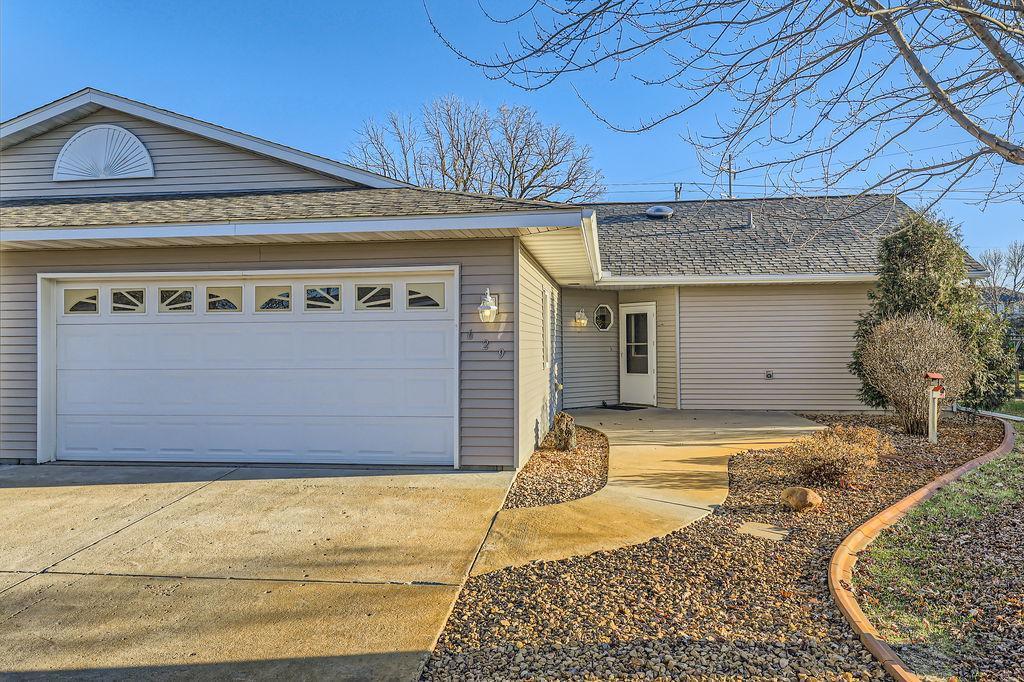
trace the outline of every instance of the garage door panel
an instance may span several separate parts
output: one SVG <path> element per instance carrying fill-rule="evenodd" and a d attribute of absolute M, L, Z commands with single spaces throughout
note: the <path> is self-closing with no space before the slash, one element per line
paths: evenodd
<path fill-rule="evenodd" d="M 159 311 L 158 290 L 168 283 L 138 281 L 131 284 L 147 290 L 148 307 L 144 313 L 120 314 L 110 310 L 111 288 L 121 286 L 101 281 L 64 281 L 62 288 L 99 288 L 99 309 L 73 315 L 56 310 L 56 422 L 58 459 L 96 460 L 452 464 L 454 456 L 458 396 L 456 310 L 405 310 L 404 278 L 398 270 L 385 278 L 394 285 L 394 311 L 357 310 L 351 297 L 361 277 L 315 273 L 298 279 L 273 281 L 298 293 L 311 278 L 343 286 L 342 311 L 305 311 L 298 295 L 291 311 L 253 312 L 253 287 L 269 281 L 256 276 L 218 282 L 216 286 L 243 286 L 243 312 L 209 312 L 203 309 L 204 287 L 215 285 L 198 277 L 180 285 L 194 287 L 197 310 L 180 313 Z M 448 301 L 458 300 L 451 275 L 445 276 Z"/>
<path fill-rule="evenodd" d="M 416 464 L 450 464 L 454 422 L 451 418 L 327 417 L 306 417 L 296 420 L 273 417 L 166 417 L 156 420 L 146 417 L 73 416 L 58 416 L 59 450 L 66 455 L 77 459 L 102 461 L 127 458 L 151 461 L 196 461 L 247 462 L 256 458 L 281 462 Z"/>
<path fill-rule="evenodd" d="M 57 369 L 155 369 L 222 368 L 247 369 L 308 367 L 312 364 L 326 368 L 396 367 L 404 368 L 437 367 L 454 368 L 455 351 L 451 320 L 446 321 L 420 321 L 413 325 L 375 323 L 370 325 L 348 322 L 297 324 L 289 326 L 245 323 L 214 329 L 201 323 L 190 325 L 123 325 L 83 324 L 61 325 L 58 340 Z"/>
<path fill-rule="evenodd" d="M 359 369 L 292 369 L 288 370 L 254 370 L 241 373 L 229 370 L 60 370 L 57 381 L 67 388 L 58 394 L 57 415 L 85 415 L 101 413 L 111 415 L 134 415 L 195 414 L 198 407 L 210 415 L 260 414 L 264 416 L 352 414 L 358 416 L 375 416 L 383 413 L 393 416 L 438 416 L 451 414 L 454 380 L 451 370 Z"/>

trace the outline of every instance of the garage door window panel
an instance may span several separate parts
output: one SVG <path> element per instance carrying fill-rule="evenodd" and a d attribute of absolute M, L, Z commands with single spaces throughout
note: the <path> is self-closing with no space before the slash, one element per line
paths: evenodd
<path fill-rule="evenodd" d="M 291 310 L 291 287 L 286 285 L 255 286 L 255 299 L 257 312 L 286 312 Z"/>
<path fill-rule="evenodd" d="M 341 292 L 341 285 L 305 285 L 305 310 L 310 311 L 342 311 Z"/>
<path fill-rule="evenodd" d="M 243 308 L 242 297 L 242 286 L 226 286 L 224 287 L 208 287 L 206 291 L 207 295 L 207 311 L 215 313 L 224 312 L 241 312 Z"/>
<path fill-rule="evenodd" d="M 393 288 L 391 284 L 367 284 L 356 286 L 356 310 L 391 310 L 392 306 L 392 290 Z"/>
<path fill-rule="evenodd" d="M 95 288 L 87 289 L 64 289 L 64 310 L 65 314 L 98 314 L 99 310 L 98 302 L 99 294 L 99 290 Z"/>
<path fill-rule="evenodd" d="M 189 313 L 194 312 L 194 288 L 190 287 L 175 287 L 173 288 L 160 288 L 158 291 L 158 313 Z"/>
<path fill-rule="evenodd" d="M 407 286 L 407 308 L 413 310 L 426 309 L 443 310 L 445 306 L 445 286 L 443 282 L 424 282 L 420 283 L 410 282 Z"/>
<path fill-rule="evenodd" d="M 120 288 L 111 290 L 111 313 L 145 313 L 146 309 L 145 300 L 147 291 L 143 288 Z"/>

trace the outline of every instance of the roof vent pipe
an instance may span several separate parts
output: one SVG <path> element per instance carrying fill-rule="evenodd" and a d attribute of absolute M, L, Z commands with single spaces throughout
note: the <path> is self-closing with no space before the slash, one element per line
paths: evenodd
<path fill-rule="evenodd" d="M 747 226 L 748 229 L 753 229 L 755 226 L 754 219 L 752 211 L 748 211 L 748 215 Z"/>

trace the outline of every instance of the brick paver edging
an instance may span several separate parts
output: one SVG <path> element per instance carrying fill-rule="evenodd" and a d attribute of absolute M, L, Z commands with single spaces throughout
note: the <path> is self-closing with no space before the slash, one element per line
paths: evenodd
<path fill-rule="evenodd" d="M 852 573 L 858 555 L 886 528 L 896 523 L 912 509 L 931 497 L 939 490 L 967 473 L 992 460 L 1010 453 L 1014 449 L 1016 434 L 1014 428 L 1008 421 L 1000 419 L 1004 426 L 1004 439 L 996 449 L 971 461 L 943 475 L 879 513 L 861 525 L 845 538 L 836 550 L 831 560 L 828 574 L 830 591 L 840 610 L 864 645 L 892 677 L 901 682 L 919 681 L 919 677 L 905 664 L 891 647 L 884 641 L 862 611 L 851 589 Z"/>

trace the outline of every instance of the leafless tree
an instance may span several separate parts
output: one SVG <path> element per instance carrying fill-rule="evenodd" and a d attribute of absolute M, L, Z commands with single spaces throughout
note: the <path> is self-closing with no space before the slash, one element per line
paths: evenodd
<path fill-rule="evenodd" d="M 452 95 L 426 104 L 419 113 L 419 118 L 392 112 L 382 124 L 372 120 L 365 121 L 347 155 L 351 163 L 381 174 L 421 186 L 521 198 L 579 202 L 593 200 L 603 193 L 602 173 L 594 167 L 590 150 L 557 125 L 544 125 L 533 110 L 524 106 L 501 106 L 494 114 Z"/>
<path fill-rule="evenodd" d="M 988 249 L 979 254 L 978 260 L 989 273 L 980 283 L 984 296 L 984 301 L 993 312 L 1002 319 L 1010 319 L 1018 304 L 1017 297 L 1024 295 L 1024 242 L 1014 240 L 1005 250 L 995 249 Z"/>
<path fill-rule="evenodd" d="M 833 0 L 813 2 L 790 0 L 576 0 L 524 0 L 500 3 L 501 16 L 484 9 L 485 18 L 494 23 L 497 44 L 503 47 L 493 56 L 474 56 L 463 50 L 431 18 L 436 32 L 454 51 L 492 76 L 526 89 L 542 88 L 560 78 L 607 68 L 616 79 L 626 75 L 647 86 L 675 88 L 676 105 L 626 124 L 610 121 L 594 108 L 590 110 L 616 130 L 642 131 L 682 116 L 698 131 L 689 135 L 707 175 L 719 176 L 723 157 L 762 158 L 741 170 L 758 171 L 767 179 L 766 193 L 799 188 L 809 181 L 828 191 L 853 183 L 867 191 L 899 192 L 929 188 L 935 203 L 966 178 L 987 178 L 982 201 L 1020 201 L 1024 195 L 1024 133 L 1020 130 L 1024 100 L 1024 0 Z M 926 135 L 935 141 L 924 149 L 908 149 Z M 702 105 L 719 105 L 715 116 L 701 116 Z M 865 187 L 863 173 L 872 168 Z"/>

